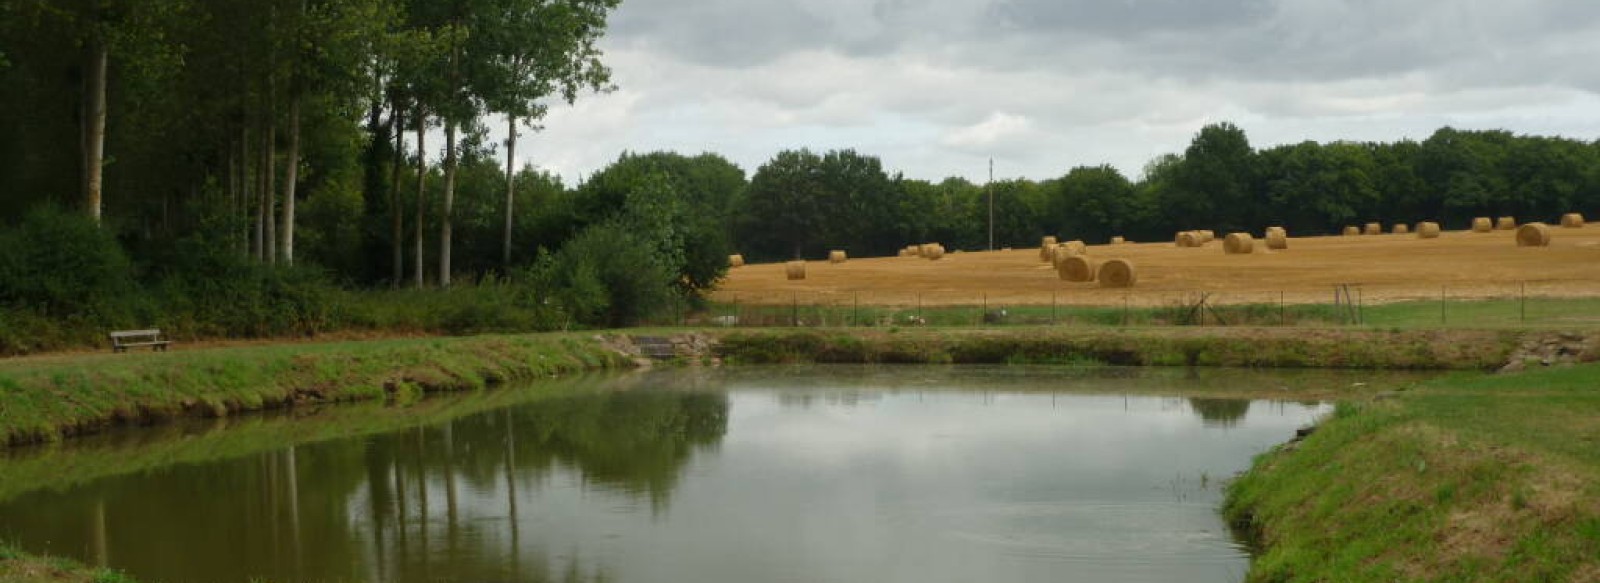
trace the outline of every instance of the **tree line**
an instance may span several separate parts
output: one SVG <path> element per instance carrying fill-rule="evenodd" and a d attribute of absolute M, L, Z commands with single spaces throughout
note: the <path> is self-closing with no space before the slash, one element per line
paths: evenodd
<path fill-rule="evenodd" d="M 761 260 L 824 256 L 829 249 L 844 249 L 855 255 L 891 255 L 907 244 L 936 241 L 954 249 L 987 249 L 991 197 L 996 247 L 1035 246 L 1045 233 L 1102 244 L 1115 235 L 1138 241 L 1167 241 L 1178 231 L 1190 229 L 1261 232 L 1266 226 L 1282 226 L 1300 235 L 1335 234 L 1345 225 L 1439 221 L 1448 227 L 1465 228 L 1474 216 L 1508 216 L 1551 222 L 1562 213 L 1600 210 L 1600 143 L 1565 138 L 1515 135 L 1502 130 L 1468 131 L 1444 127 L 1423 141 L 1300 143 L 1255 150 L 1243 130 L 1228 122 L 1204 126 L 1183 151 L 1151 160 L 1136 179 L 1108 165 L 1073 167 L 1058 177 L 1041 180 L 1015 179 L 981 185 L 953 177 L 936 183 L 887 174 L 876 159 L 849 150 L 817 154 L 803 150 L 780 153 L 753 173 L 735 229 L 740 250 Z"/>

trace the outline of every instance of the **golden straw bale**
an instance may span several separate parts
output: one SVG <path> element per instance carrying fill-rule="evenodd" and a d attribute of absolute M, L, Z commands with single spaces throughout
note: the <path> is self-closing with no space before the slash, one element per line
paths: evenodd
<path fill-rule="evenodd" d="M 1054 248 L 1058 243 L 1057 237 L 1053 236 L 1044 236 L 1041 241 L 1041 246 L 1039 252 L 1039 258 L 1041 262 L 1048 262 L 1052 261 Z"/>
<path fill-rule="evenodd" d="M 746 264 L 744 257 L 740 254 L 734 254 L 729 256 L 729 266 L 733 268 L 741 267 Z"/>
<path fill-rule="evenodd" d="M 829 255 L 829 263 L 836 264 L 847 262 L 848 257 L 845 251 L 841 250 L 832 250 Z"/>
<path fill-rule="evenodd" d="M 1184 231 L 1178 233 L 1175 239 L 1176 245 L 1183 248 L 1201 247 L 1202 243 L 1202 238 L 1198 231 Z"/>
<path fill-rule="evenodd" d="M 1353 226 L 1344 226 L 1342 233 L 1345 236 L 1355 236 L 1361 234 L 1361 229 L 1357 227 Z"/>
<path fill-rule="evenodd" d="M 1072 248 L 1075 254 L 1082 255 L 1087 253 L 1087 246 L 1082 240 L 1071 240 L 1060 245 Z"/>
<path fill-rule="evenodd" d="M 927 259 L 936 261 L 942 259 L 946 253 L 946 249 L 940 244 L 934 243 L 927 246 L 924 257 Z"/>
<path fill-rule="evenodd" d="M 1272 227 L 1267 230 L 1265 240 L 1267 248 L 1273 250 L 1286 250 L 1288 246 L 1287 243 L 1287 231 L 1280 227 Z"/>
<path fill-rule="evenodd" d="M 1123 259 L 1111 259 L 1102 264 L 1098 271 L 1097 278 L 1100 286 L 1106 288 L 1126 288 L 1133 287 L 1138 279 L 1133 263 Z"/>
<path fill-rule="evenodd" d="M 1517 222 L 1515 218 L 1506 216 L 1508 217 L 1499 217 L 1496 222 L 1495 226 L 1495 230 L 1513 230 L 1517 228 Z"/>
<path fill-rule="evenodd" d="M 1582 228 L 1585 224 L 1585 220 L 1582 214 L 1576 213 L 1566 213 L 1561 218 L 1561 226 L 1564 228 Z"/>
<path fill-rule="evenodd" d="M 806 265 L 804 261 L 797 260 L 786 263 L 785 269 L 787 279 L 791 281 L 802 280 L 806 279 Z"/>
<path fill-rule="evenodd" d="M 1382 234 L 1382 227 L 1380 223 L 1373 222 L 1365 224 L 1363 231 L 1363 235 L 1377 235 Z"/>
<path fill-rule="evenodd" d="M 1074 255 L 1066 258 L 1062 261 L 1058 270 L 1058 275 L 1060 279 L 1071 282 L 1090 282 L 1095 280 L 1097 271 L 1099 267 L 1098 262 L 1088 256 L 1080 255 Z"/>
<path fill-rule="evenodd" d="M 1066 258 L 1085 254 L 1078 248 L 1070 245 L 1058 244 L 1055 248 L 1052 260 L 1053 266 L 1059 270 L 1061 264 Z"/>
<path fill-rule="evenodd" d="M 1471 232 L 1484 233 L 1492 232 L 1493 228 L 1493 225 L 1490 219 L 1486 217 L 1473 218 Z"/>
<path fill-rule="evenodd" d="M 1119 245 L 1126 244 L 1126 239 L 1122 236 L 1113 236 L 1110 240 L 1110 245 Z"/>
<path fill-rule="evenodd" d="M 1549 246 L 1553 230 L 1546 224 L 1536 222 L 1523 225 L 1516 230 L 1516 242 L 1519 247 L 1542 247 Z"/>
<path fill-rule="evenodd" d="M 1199 230 L 1195 232 L 1200 236 L 1200 243 L 1203 247 L 1204 244 L 1217 240 L 1214 231 L 1210 230 Z"/>
<path fill-rule="evenodd" d="M 1237 232 L 1227 235 L 1224 239 L 1224 250 L 1226 254 L 1249 254 L 1253 252 L 1254 248 L 1254 239 L 1249 233 Z"/>
<path fill-rule="evenodd" d="M 1409 225 L 1405 224 L 1393 224 L 1391 232 L 1394 234 L 1409 234 L 1410 230 Z"/>
<path fill-rule="evenodd" d="M 1416 228 L 1417 237 L 1424 239 L 1428 239 L 1439 238 L 1441 231 L 1441 226 L 1436 222 L 1419 222 Z"/>

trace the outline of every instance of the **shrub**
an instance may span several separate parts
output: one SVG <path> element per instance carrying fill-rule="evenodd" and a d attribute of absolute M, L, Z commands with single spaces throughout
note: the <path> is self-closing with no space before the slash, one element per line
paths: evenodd
<path fill-rule="evenodd" d="M 589 326 L 628 326 L 659 312 L 673 304 L 676 275 L 658 260 L 650 247 L 618 223 L 605 223 L 586 229 L 553 254 L 541 259 L 534 274 L 539 286 L 563 312 L 578 323 Z"/>
<path fill-rule="evenodd" d="M 31 311 L 51 319 L 74 319 L 114 325 L 130 322 L 142 307 L 131 263 L 114 237 L 89 218 L 52 207 L 41 207 L 29 212 L 17 228 L 0 231 L 0 305 Z"/>

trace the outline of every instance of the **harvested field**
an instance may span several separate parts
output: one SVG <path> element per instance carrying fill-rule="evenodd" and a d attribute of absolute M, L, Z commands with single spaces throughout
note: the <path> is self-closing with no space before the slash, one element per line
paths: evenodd
<path fill-rule="evenodd" d="M 1139 265 L 1138 284 L 1130 289 L 1105 289 L 1091 283 L 1061 282 L 1052 264 L 1039 262 L 1038 249 L 950 254 L 939 261 L 906 261 L 893 258 L 861 258 L 810 273 L 805 281 L 786 281 L 783 263 L 749 265 L 729 273 L 713 300 L 746 304 L 833 303 L 892 306 L 929 305 L 1051 305 L 1167 305 L 1188 292 L 1214 292 L 1213 303 L 1261 303 L 1278 301 L 1280 292 L 1287 303 L 1329 303 L 1336 284 L 1359 284 L 1366 303 L 1438 299 L 1443 286 L 1451 300 L 1517 297 L 1524 283 L 1531 297 L 1600 297 L 1600 229 L 1556 230 L 1549 247 L 1518 247 L 1512 232 L 1475 233 L 1451 230 L 1432 240 L 1409 235 L 1292 238 L 1289 250 L 1227 256 L 1214 248 L 1177 248 L 1171 242 L 1088 246 L 1087 254 L 1101 260 L 1123 258 Z"/>

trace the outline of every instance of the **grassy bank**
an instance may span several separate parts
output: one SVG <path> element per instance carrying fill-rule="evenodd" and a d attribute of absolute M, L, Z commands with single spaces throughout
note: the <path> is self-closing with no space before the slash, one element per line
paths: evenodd
<path fill-rule="evenodd" d="M 1235 328 L 1180 328 L 1112 330 L 1066 330 L 1055 328 L 1014 328 L 1006 329 L 902 329 L 879 330 L 845 329 L 828 330 L 780 329 L 720 333 L 720 354 L 732 363 L 954 363 L 958 364 L 1091 363 L 1118 365 L 1267 367 L 1294 368 L 1448 369 L 1485 370 L 1502 366 L 1518 344 L 1518 332 L 1458 330 L 1441 331 L 1407 330 Z"/>
<path fill-rule="evenodd" d="M 29 555 L 16 548 L 0 542 L 0 583 L 136 583 L 135 579 L 116 571 L 105 569 L 87 567 L 73 560 L 59 557 L 42 557 Z"/>
<path fill-rule="evenodd" d="M 1261 547 L 1249 581 L 1600 581 L 1600 422 L 1600 364 L 1511 375 L 1459 374 L 1428 382 L 1393 399 L 1340 406 L 1336 415 L 1303 441 L 1261 456 L 1252 470 L 1231 485 L 1226 511 L 1231 521 L 1246 526 Z"/>
<path fill-rule="evenodd" d="M 427 392 L 472 389 L 518 379 L 527 379 L 623 365 L 623 359 L 584 336 L 561 334 L 547 334 L 276 345 L 179 351 L 168 353 L 94 354 L 0 362 L 0 443 L 15 444 L 50 441 L 119 424 L 148 424 L 179 417 L 222 417 L 232 413 L 282 407 L 297 403 L 335 402 L 384 399 L 411 400 Z"/>

